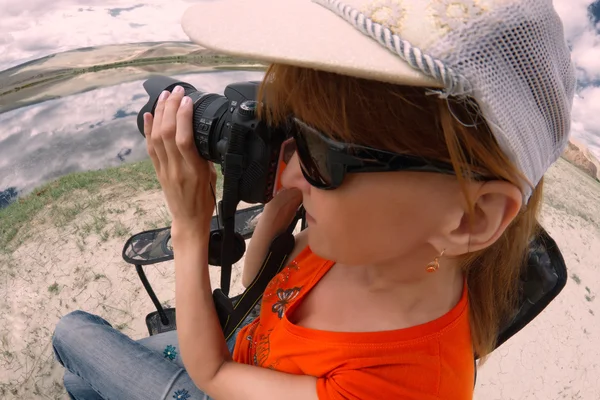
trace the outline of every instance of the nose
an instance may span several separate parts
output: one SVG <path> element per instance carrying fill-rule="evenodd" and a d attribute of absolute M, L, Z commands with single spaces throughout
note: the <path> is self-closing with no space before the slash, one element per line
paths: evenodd
<path fill-rule="evenodd" d="M 299 160 L 297 152 L 295 152 L 292 157 L 289 161 L 286 167 L 281 176 L 281 183 L 283 187 L 288 189 L 293 188 L 300 190 L 304 193 L 308 193 L 311 187 L 309 183 L 305 179 L 301 169 Z"/>

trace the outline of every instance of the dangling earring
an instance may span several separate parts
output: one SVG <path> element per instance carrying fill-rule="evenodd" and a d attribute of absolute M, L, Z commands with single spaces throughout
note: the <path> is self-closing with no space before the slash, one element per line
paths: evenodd
<path fill-rule="evenodd" d="M 430 273 L 437 271 L 439 268 L 439 257 L 440 259 L 443 255 L 445 251 L 445 249 L 444 249 L 439 256 L 435 257 L 435 259 L 427 265 L 426 270 L 429 274 Z"/>

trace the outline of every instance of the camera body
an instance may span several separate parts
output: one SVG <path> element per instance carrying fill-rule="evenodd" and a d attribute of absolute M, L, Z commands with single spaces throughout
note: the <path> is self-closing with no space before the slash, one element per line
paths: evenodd
<path fill-rule="evenodd" d="M 143 85 L 149 96 L 149 100 L 138 114 L 138 128 L 143 136 L 143 114 L 147 112 L 154 113 L 160 93 L 165 90 L 172 91 L 178 84 L 185 89 L 185 94 L 193 100 L 193 129 L 194 139 L 199 156 L 220 166 L 224 176 L 235 167 L 238 178 L 237 196 L 240 201 L 265 204 L 272 199 L 276 180 L 279 155 L 283 143 L 287 137 L 287 130 L 283 127 L 270 127 L 256 117 L 256 109 L 262 104 L 257 98 L 259 82 L 250 81 L 230 84 L 224 89 L 224 95 L 199 91 L 191 84 L 163 76 L 151 76 Z"/>

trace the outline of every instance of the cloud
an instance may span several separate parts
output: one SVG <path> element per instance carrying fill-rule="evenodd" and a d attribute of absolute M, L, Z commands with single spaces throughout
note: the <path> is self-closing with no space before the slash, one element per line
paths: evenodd
<path fill-rule="evenodd" d="M 600 86 L 588 86 L 580 91 L 579 95 L 574 99 L 572 119 L 573 121 L 572 134 L 582 140 L 586 145 L 590 146 L 591 151 L 600 158 Z"/>
<path fill-rule="evenodd" d="M 600 37 L 598 32 L 595 27 L 595 22 L 598 16 L 596 9 L 600 12 L 600 0 L 594 3 L 589 0 L 555 0 L 554 5 L 562 21 L 566 38 L 572 50 L 572 58 L 577 67 L 580 74 L 579 77 L 583 82 L 599 79 L 600 75 Z"/>
<path fill-rule="evenodd" d="M 580 73 L 579 79 L 583 82 L 588 82 L 600 80 L 600 35 L 592 29 L 590 29 L 581 33 L 574 41 L 575 45 L 572 50 L 572 57 Z"/>
<path fill-rule="evenodd" d="M 142 3 L 123 0 L 102 1 L 92 0 L 85 2 L 77 0 L 58 0 L 54 1 L 38 0 L 0 0 L 1 19 L 0 28 L 0 71 L 23 63 L 55 53 L 84 47 L 114 44 L 169 41 L 190 41 L 181 28 L 180 21 L 184 11 L 190 6 L 190 1 L 174 0 L 168 2 L 161 0 L 150 0 Z"/>
<path fill-rule="evenodd" d="M 553 4 L 563 23 L 565 35 L 568 40 L 577 36 L 587 29 L 590 24 L 588 12 L 588 8 L 591 2 L 590 0 L 555 0 Z"/>
<path fill-rule="evenodd" d="M 46 102 L 0 114 L 0 164 L 0 193 L 12 188 L 10 193 L 19 192 L 25 193 L 42 184 L 70 172 L 96 170 L 147 158 L 143 137 L 137 129 L 137 114 L 148 98 L 142 86 L 142 80 L 99 89 Z M 199 90 L 222 94 L 226 85 L 235 82 L 262 79 L 263 72 L 228 71 L 182 75 L 175 78 L 191 83 Z"/>
<path fill-rule="evenodd" d="M 45 0 L 0 0 L 0 9 L 2 9 L 2 24 L 0 28 L 0 52 L 3 56 L 0 62 L 0 70 L 8 68 L 30 60 L 54 53 L 83 47 L 124 43 L 170 41 L 189 41 L 180 25 L 181 16 L 189 4 L 209 0 L 174 0 L 167 2 L 160 0 L 148 0 L 144 2 L 136 2 L 129 0 L 110 0 L 106 1 L 92 0 L 84 2 L 80 0 L 57 0 L 49 2 Z M 600 45 L 598 41 L 598 33 L 594 28 L 593 18 L 597 21 L 600 15 L 600 1 L 582 0 L 555 0 L 554 4 L 563 22 L 566 36 L 573 50 L 573 56 L 585 80 L 593 80 L 600 76 Z"/>
<path fill-rule="evenodd" d="M 600 29 L 598 29 L 598 23 L 600 16 L 600 0 L 593 2 L 589 0 L 555 0 L 554 5 L 562 20 L 566 38 L 571 49 L 572 59 L 577 69 L 578 87 L 578 93 L 573 101 L 571 135 L 589 147 L 596 156 L 600 158 L 600 100 Z"/>
<path fill-rule="evenodd" d="M 193 3 L 211 0 L 173 0 L 168 2 L 161 0 L 134 1 L 130 0 L 0 0 L 0 8 L 2 15 L 0 26 L 0 70 L 55 53 L 85 47 L 124 43 L 171 41 L 189 41 L 179 24 L 184 11 Z M 555 7 L 562 20 L 566 38 L 572 51 L 572 58 L 577 68 L 580 98 L 575 99 L 573 110 L 573 135 L 587 143 L 594 143 L 600 135 L 600 124 L 593 124 L 588 121 L 595 121 L 600 107 L 600 100 L 593 94 L 600 83 L 600 0 L 554 0 Z M 0 137 L 7 134 L 5 127 L 0 133 Z M 34 126 L 32 132 L 42 129 Z M 88 121 L 93 124 L 101 121 Z"/>

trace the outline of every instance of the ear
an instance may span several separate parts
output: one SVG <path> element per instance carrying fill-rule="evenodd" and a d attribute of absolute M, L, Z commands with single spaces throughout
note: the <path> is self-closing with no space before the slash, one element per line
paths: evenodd
<path fill-rule="evenodd" d="M 459 221 L 455 228 L 447 231 L 448 248 L 447 255 L 458 255 L 481 250 L 490 246 L 502 235 L 508 226 L 514 219 L 521 208 L 523 199 L 521 191 L 513 184 L 503 181 L 490 181 L 477 186 L 475 190 L 471 192 L 471 199 L 474 205 L 474 214 L 470 214 L 466 203 Z"/>

